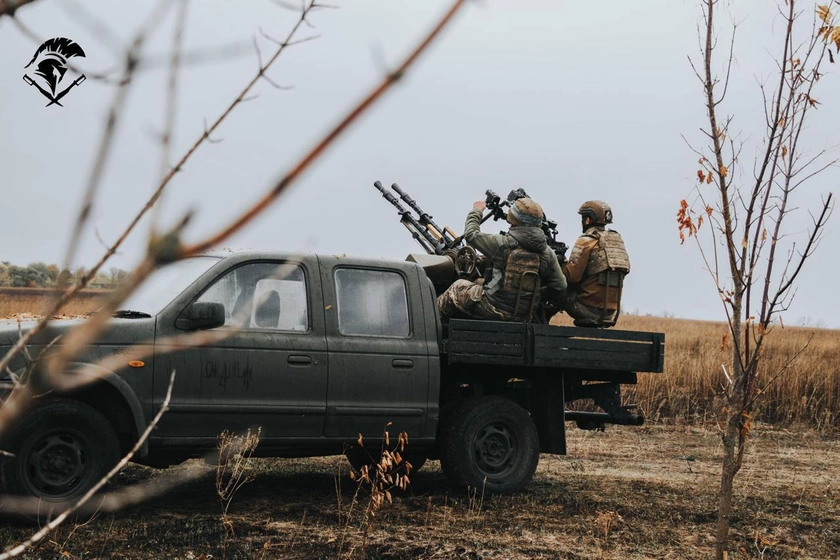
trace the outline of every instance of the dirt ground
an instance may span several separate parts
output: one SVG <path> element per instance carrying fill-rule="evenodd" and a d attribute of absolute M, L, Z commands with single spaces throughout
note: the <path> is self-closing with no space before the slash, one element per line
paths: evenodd
<path fill-rule="evenodd" d="M 380 508 L 365 539 L 363 511 L 369 500 L 365 491 L 358 494 L 342 457 L 254 461 L 255 479 L 234 494 L 225 525 L 215 490 L 215 468 L 201 465 L 205 473 L 164 496 L 115 514 L 100 514 L 89 521 L 65 524 L 23 557 L 32 558 L 171 558 L 191 559 L 254 558 L 486 559 L 551 558 L 707 558 L 712 556 L 720 439 L 712 428 L 653 425 L 641 427 L 610 427 L 603 433 L 569 429 L 569 456 L 543 456 L 535 478 L 525 493 L 512 496 L 482 496 L 480 492 L 469 494 L 447 488 L 437 462 L 431 461 L 413 477 L 410 490 L 393 494 L 393 502 Z M 746 464 L 738 478 L 731 558 L 837 558 L 840 545 L 840 440 L 807 431 L 790 431 L 760 426 L 755 429 Z M 118 476 L 117 488 L 160 477 L 162 472 L 132 465 Z M 34 529 L 8 520 L 0 523 L 1 541 L 6 547 L 25 538 Z M 169 469 L 170 473 L 191 467 L 187 464 Z"/>

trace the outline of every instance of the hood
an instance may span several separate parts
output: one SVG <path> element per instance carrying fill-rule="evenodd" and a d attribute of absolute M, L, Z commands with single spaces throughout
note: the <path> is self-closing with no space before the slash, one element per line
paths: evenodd
<path fill-rule="evenodd" d="M 529 251 L 539 253 L 543 251 L 547 248 L 547 243 L 545 235 L 540 227 L 519 226 L 515 226 L 510 228 L 508 234 L 514 238 L 523 248 Z"/>
<path fill-rule="evenodd" d="M 99 344 L 127 345 L 140 343 L 150 340 L 154 337 L 155 318 L 127 319 L 113 319 L 109 320 L 106 330 L 100 338 L 94 345 Z M 58 319 L 50 322 L 45 329 L 33 338 L 31 345 L 45 345 L 77 326 L 85 322 L 85 319 Z M 19 323 L 15 320 L 2 320 L 0 324 L 0 346 L 11 346 L 18 340 L 20 332 L 26 333 L 37 324 L 37 320 L 24 320 Z"/>

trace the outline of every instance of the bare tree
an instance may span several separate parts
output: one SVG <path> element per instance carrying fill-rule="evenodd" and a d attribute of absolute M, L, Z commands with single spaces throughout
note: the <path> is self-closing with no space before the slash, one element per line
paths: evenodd
<path fill-rule="evenodd" d="M 728 52 L 724 54 L 724 76 L 721 80 L 716 73 L 719 31 L 717 21 L 718 0 L 702 1 L 701 64 L 691 64 L 703 86 L 708 128 L 701 129 L 707 140 L 705 148 L 693 150 L 699 155 L 698 183 L 692 192 L 692 202 L 682 200 L 677 215 L 681 240 L 693 236 L 723 305 L 731 338 L 731 362 L 723 368 L 722 405 L 719 418 L 723 444 L 723 456 L 718 508 L 716 557 L 720 559 L 727 557 L 734 479 L 742 466 L 756 402 L 766 386 L 779 376 L 804 348 L 777 371 L 767 371 L 762 360 L 765 340 L 781 323 L 781 314 L 791 306 L 797 281 L 807 260 L 813 257 L 832 209 L 832 193 L 827 194 L 811 219 L 805 236 L 796 236 L 788 220 L 795 210 L 794 199 L 804 184 L 837 163 L 828 148 L 809 153 L 805 143 L 807 117 L 820 105 L 815 96 L 825 62 L 832 63 L 840 44 L 840 28 L 835 26 L 829 6 L 817 6 L 814 18 L 808 18 L 796 0 L 786 0 L 779 5 L 778 16 L 784 26 L 773 81 L 759 86 L 765 109 L 761 137 L 751 176 L 742 171 L 742 153 L 746 144 L 733 129 L 734 116 L 724 114 L 724 102 L 733 72 L 735 23 L 733 27 Z M 705 220 L 710 224 L 703 239 L 695 236 Z"/>

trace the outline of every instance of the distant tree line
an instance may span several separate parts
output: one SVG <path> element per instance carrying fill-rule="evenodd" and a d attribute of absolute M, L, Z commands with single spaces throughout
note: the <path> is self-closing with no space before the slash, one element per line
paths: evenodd
<path fill-rule="evenodd" d="M 74 284 L 87 273 L 87 268 L 79 267 L 72 270 L 67 268 L 61 269 L 58 265 L 39 262 L 31 263 L 26 266 L 18 266 L 3 260 L 0 264 L 0 286 L 19 287 L 63 287 Z M 89 288 L 102 289 L 112 288 L 119 284 L 125 277 L 128 272 L 112 266 L 107 272 L 103 271 L 98 272 L 88 285 Z"/>

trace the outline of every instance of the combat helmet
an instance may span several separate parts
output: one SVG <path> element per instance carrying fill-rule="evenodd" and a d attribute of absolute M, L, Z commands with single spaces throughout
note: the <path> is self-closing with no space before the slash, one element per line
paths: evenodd
<path fill-rule="evenodd" d="M 613 219 L 612 211 L 609 205 L 602 201 L 596 200 L 592 200 L 583 203 L 577 212 L 583 217 L 589 217 L 594 225 L 604 225 L 612 223 Z"/>
<path fill-rule="evenodd" d="M 520 225 L 524 226 L 537 227 L 541 226 L 544 214 L 541 206 L 530 198 L 520 198 L 510 203 L 510 210 L 507 214 L 507 221 L 512 225 Z"/>

